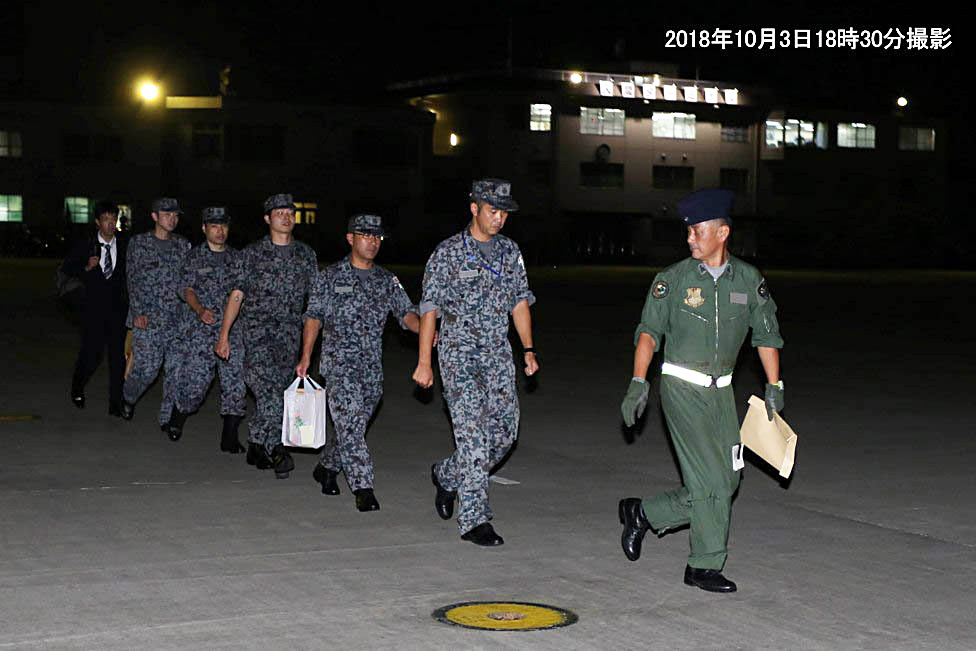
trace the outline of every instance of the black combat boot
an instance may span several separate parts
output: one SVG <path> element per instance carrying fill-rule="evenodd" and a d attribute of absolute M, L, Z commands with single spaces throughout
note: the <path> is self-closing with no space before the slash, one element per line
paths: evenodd
<path fill-rule="evenodd" d="M 181 438 L 183 431 L 183 427 L 188 416 L 188 415 L 181 412 L 174 406 L 168 423 L 164 427 L 165 432 L 170 440 L 176 442 Z"/>
<path fill-rule="evenodd" d="M 294 462 L 290 454 L 284 448 L 283 444 L 278 444 L 271 450 L 270 459 L 277 479 L 284 479 L 288 478 L 290 473 L 294 468 Z"/>
<path fill-rule="evenodd" d="M 480 524 L 460 536 L 463 540 L 468 541 L 480 546 L 499 546 L 505 543 L 503 538 L 495 532 L 491 524 L 487 522 Z"/>
<path fill-rule="evenodd" d="M 322 493 L 326 495 L 340 495 L 340 490 L 337 481 L 338 473 L 318 463 L 313 471 L 313 479 L 322 485 Z"/>
<path fill-rule="evenodd" d="M 247 464 L 255 466 L 260 470 L 268 469 L 272 467 L 272 463 L 263 445 L 249 440 L 247 449 L 246 460 Z"/>
<path fill-rule="evenodd" d="M 361 512 L 379 510 L 380 506 L 375 496 L 372 488 L 362 488 L 354 491 L 357 509 Z"/>
<path fill-rule="evenodd" d="M 244 417 L 237 415 L 223 415 L 223 426 L 220 445 L 220 451 L 235 454 L 244 452 L 245 448 L 240 444 L 238 436 L 238 426 Z"/>
<path fill-rule="evenodd" d="M 134 404 L 130 403 L 123 398 L 119 406 L 120 410 L 120 416 L 125 420 L 131 420 L 134 415 Z"/>
<path fill-rule="evenodd" d="M 626 498 L 619 501 L 618 512 L 620 521 L 624 526 L 621 538 L 621 544 L 626 557 L 631 561 L 635 561 L 640 557 L 643 538 L 651 526 L 644 512 L 639 498 Z"/>
<path fill-rule="evenodd" d="M 440 518 L 447 520 L 451 518 L 453 514 L 454 503 L 456 496 L 456 492 L 447 490 L 443 488 L 438 479 L 435 472 L 435 463 L 431 467 L 431 479 L 436 489 L 435 500 L 435 509 Z"/>

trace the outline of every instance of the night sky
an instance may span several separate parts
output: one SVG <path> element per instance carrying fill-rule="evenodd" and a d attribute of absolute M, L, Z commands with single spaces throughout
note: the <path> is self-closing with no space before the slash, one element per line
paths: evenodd
<path fill-rule="evenodd" d="M 145 73 L 163 80 L 167 95 L 217 94 L 219 69 L 226 63 L 232 64 L 232 87 L 240 97 L 306 102 L 335 101 L 350 103 L 378 101 L 388 83 L 465 70 L 503 68 L 511 46 L 513 65 L 627 72 L 630 60 L 679 63 L 681 76 L 769 87 L 783 101 L 803 106 L 889 112 L 897 95 L 908 96 L 914 114 L 948 118 L 954 135 L 950 161 L 966 159 L 972 138 L 961 117 L 970 95 L 964 67 L 968 21 L 960 21 L 960 10 L 947 10 L 937 3 L 896 1 L 845 6 L 841 3 L 777 2 L 760 9 L 751 3 L 680 3 L 670 10 L 661 3 L 404 3 L 358 2 L 345 5 L 275 1 L 269 6 L 243 3 L 193 2 L 144 3 L 140 2 L 61 3 L 44 0 L 27 4 L 7 3 L 2 8 L 3 39 L 0 48 L 0 96 L 107 103 L 131 100 L 132 80 Z M 759 51 L 744 49 L 665 49 L 666 29 L 853 28 L 883 30 L 918 26 L 951 28 L 953 45 L 946 51 L 901 51 L 829 49 Z"/>

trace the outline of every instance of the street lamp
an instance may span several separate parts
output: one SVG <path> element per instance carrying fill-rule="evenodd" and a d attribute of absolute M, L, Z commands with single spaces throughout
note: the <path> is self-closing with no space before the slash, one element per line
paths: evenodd
<path fill-rule="evenodd" d="M 903 108 L 907 106 L 908 102 L 907 98 L 903 97 L 905 96 L 901 96 L 895 101 L 898 106 Z"/>
<path fill-rule="evenodd" d="M 150 103 L 156 101 L 160 95 L 160 86 L 152 80 L 143 80 L 137 83 L 136 89 L 138 97 L 145 102 Z"/>
<path fill-rule="evenodd" d="M 570 82 L 575 85 L 580 84 L 583 80 L 583 75 L 578 72 L 573 72 L 570 76 Z"/>

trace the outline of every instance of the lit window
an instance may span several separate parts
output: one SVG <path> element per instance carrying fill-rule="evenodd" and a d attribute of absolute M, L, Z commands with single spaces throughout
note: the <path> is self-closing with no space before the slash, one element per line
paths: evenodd
<path fill-rule="evenodd" d="M 794 147 L 811 148 L 815 146 L 815 125 L 811 122 L 795 119 L 787 119 L 784 130 L 784 143 L 786 147 Z"/>
<path fill-rule="evenodd" d="M 552 108 L 550 104 L 530 104 L 530 119 L 529 126 L 531 131 L 551 131 L 551 118 Z"/>
<path fill-rule="evenodd" d="M 782 148 L 784 140 L 784 124 L 782 120 L 766 120 L 765 127 L 765 143 L 767 148 L 774 149 Z"/>
<path fill-rule="evenodd" d="M 120 204 L 118 206 L 119 211 L 116 226 L 117 230 L 123 231 L 128 229 L 132 222 L 132 209 L 130 205 Z"/>
<path fill-rule="evenodd" d="M 726 104 L 733 105 L 738 105 L 738 89 L 726 89 L 723 91 L 725 98 Z"/>
<path fill-rule="evenodd" d="M 899 149 L 911 151 L 934 151 L 935 147 L 935 130 L 930 128 L 904 127 L 899 127 Z"/>
<path fill-rule="evenodd" d="M 698 88 L 695 86 L 688 86 L 683 88 L 685 101 L 692 102 L 698 102 Z"/>
<path fill-rule="evenodd" d="M 580 134 L 624 136 L 625 112 L 621 109 L 580 107 Z"/>
<path fill-rule="evenodd" d="M 724 124 L 721 127 L 721 139 L 723 142 L 738 143 L 749 143 L 749 128 L 746 126 L 728 125 Z"/>
<path fill-rule="evenodd" d="M 654 137 L 664 138 L 685 139 L 696 139 L 696 128 L 695 115 L 682 113 L 664 113 L 654 112 L 652 115 L 652 133 Z"/>
<path fill-rule="evenodd" d="M 65 202 L 65 210 L 68 217 L 72 223 L 88 223 L 90 215 L 90 203 L 88 197 L 66 197 Z"/>
<path fill-rule="evenodd" d="M 0 222 L 23 222 L 22 195 L 0 195 Z"/>
<path fill-rule="evenodd" d="M 296 202 L 295 219 L 295 224 L 316 224 L 317 203 L 307 202 Z"/>
<path fill-rule="evenodd" d="M 713 87 L 711 88 L 705 88 L 704 91 L 705 101 L 710 104 L 719 104 L 719 89 Z"/>
<path fill-rule="evenodd" d="M 677 86 L 673 84 L 669 84 L 662 87 L 663 92 L 665 100 L 670 101 L 677 101 Z"/>
<path fill-rule="evenodd" d="M 837 143 L 839 147 L 848 148 L 860 148 L 871 149 L 875 148 L 875 126 L 858 122 L 840 123 L 837 126 Z"/>
<path fill-rule="evenodd" d="M 0 157 L 7 157 L 18 158 L 22 156 L 22 142 L 20 132 L 12 131 L 0 131 Z"/>

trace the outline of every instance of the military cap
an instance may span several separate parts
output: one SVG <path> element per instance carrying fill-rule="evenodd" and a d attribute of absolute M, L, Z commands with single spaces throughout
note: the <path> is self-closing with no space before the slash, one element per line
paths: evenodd
<path fill-rule="evenodd" d="M 733 192 L 723 189 L 712 188 L 701 190 L 688 194 L 680 200 L 677 205 L 679 215 L 687 225 L 694 225 L 702 222 L 720 218 L 731 222 L 731 210 L 734 196 Z"/>
<path fill-rule="evenodd" d="M 353 216 L 349 219 L 348 224 L 347 232 L 382 236 L 385 235 L 381 217 L 377 215 L 361 213 Z"/>
<path fill-rule="evenodd" d="M 472 182 L 470 200 L 476 202 L 485 202 L 500 210 L 511 212 L 517 211 L 519 207 L 517 202 L 511 196 L 511 182 L 500 179 L 486 178 Z"/>
<path fill-rule="evenodd" d="M 173 198 L 163 197 L 155 200 L 152 205 L 152 211 L 157 213 L 165 211 L 170 212 L 182 213 L 177 199 Z"/>
<path fill-rule="evenodd" d="M 203 209 L 202 214 L 202 223 L 207 224 L 228 224 L 230 221 L 230 217 L 227 213 L 225 207 L 221 206 L 211 206 Z"/>
<path fill-rule="evenodd" d="M 296 209 L 292 195 L 287 193 L 270 195 L 264 202 L 264 213 L 268 214 L 273 210 L 283 208 Z"/>

